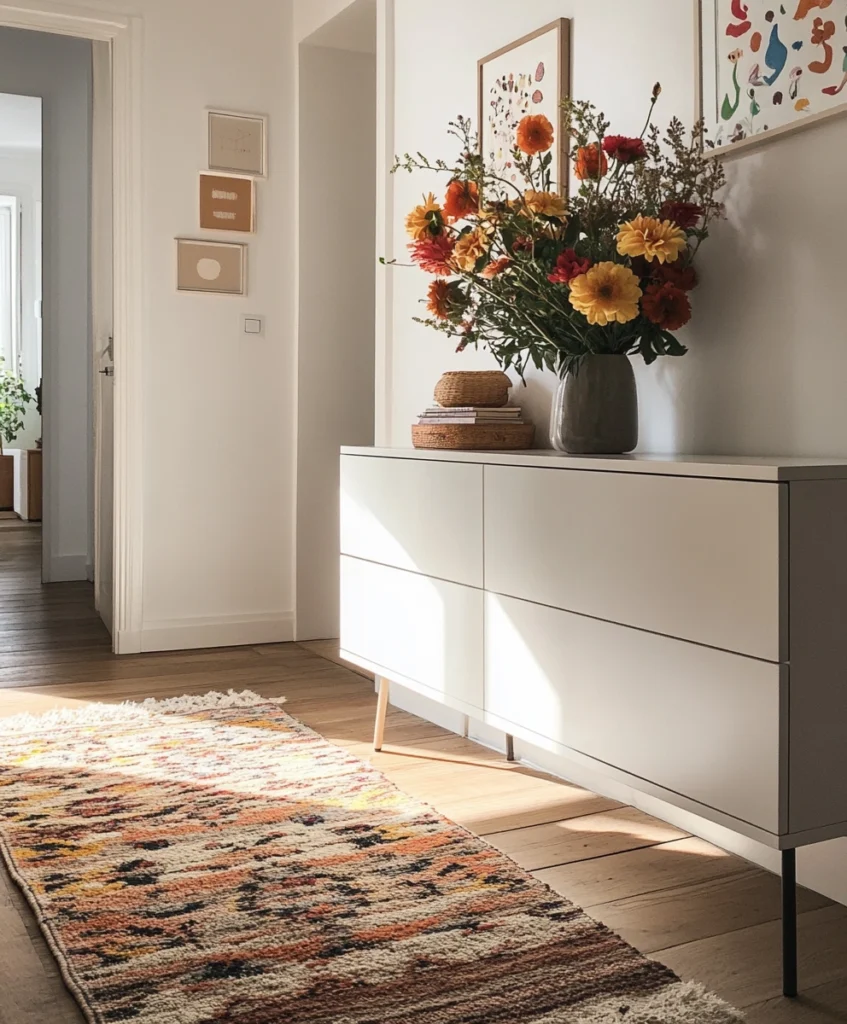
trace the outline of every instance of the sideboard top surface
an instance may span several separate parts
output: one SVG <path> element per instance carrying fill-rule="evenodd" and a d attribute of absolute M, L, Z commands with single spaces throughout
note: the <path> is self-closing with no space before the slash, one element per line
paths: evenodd
<path fill-rule="evenodd" d="M 494 465 L 657 475 L 731 479 L 770 482 L 847 479 L 847 460 L 780 457 L 669 455 L 589 456 L 571 456 L 551 450 L 534 450 L 519 452 L 488 452 L 421 450 L 411 448 L 357 447 L 349 446 L 341 449 L 343 455 Z"/>

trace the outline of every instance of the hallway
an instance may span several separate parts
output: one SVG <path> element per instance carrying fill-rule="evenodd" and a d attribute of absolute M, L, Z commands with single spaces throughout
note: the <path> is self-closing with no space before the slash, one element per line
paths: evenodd
<path fill-rule="evenodd" d="M 8 670 L 40 662 L 39 652 L 73 651 L 93 654 L 110 653 L 111 643 L 108 633 L 94 608 L 92 584 L 84 582 L 43 585 L 41 581 L 41 524 L 23 522 L 16 518 L 0 518 L 0 678 L 6 679 Z"/>

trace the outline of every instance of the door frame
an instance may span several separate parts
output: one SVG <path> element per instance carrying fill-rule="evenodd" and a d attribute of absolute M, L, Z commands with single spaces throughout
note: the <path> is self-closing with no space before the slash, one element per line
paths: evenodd
<path fill-rule="evenodd" d="M 113 200 L 114 360 L 114 568 L 113 649 L 118 655 L 141 652 L 143 548 L 142 465 L 142 242 L 141 19 L 105 11 L 31 0 L 16 0 L 14 6 L 0 2 L 0 26 L 106 41 L 112 48 L 113 129 L 112 138 L 114 192 Z"/>

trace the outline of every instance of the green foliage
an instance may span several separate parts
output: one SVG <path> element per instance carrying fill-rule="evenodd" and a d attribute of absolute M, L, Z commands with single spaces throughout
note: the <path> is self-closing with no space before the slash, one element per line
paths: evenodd
<path fill-rule="evenodd" d="M 0 356 L 0 453 L 4 446 L 13 443 L 24 426 L 24 417 L 27 405 L 32 403 L 33 399 L 26 389 L 22 380 L 11 370 L 5 366 L 5 361 Z"/>

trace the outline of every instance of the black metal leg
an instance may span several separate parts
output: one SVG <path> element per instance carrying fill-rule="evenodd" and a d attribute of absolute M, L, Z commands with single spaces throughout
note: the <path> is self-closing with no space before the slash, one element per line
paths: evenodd
<path fill-rule="evenodd" d="M 796 998 L 798 994 L 797 939 L 796 860 L 796 851 L 792 849 L 782 851 L 782 925 L 783 947 L 783 993 L 785 997 Z"/>
<path fill-rule="evenodd" d="M 508 733 L 506 736 L 506 754 L 508 762 L 515 762 L 514 741 L 514 737 Z"/>

